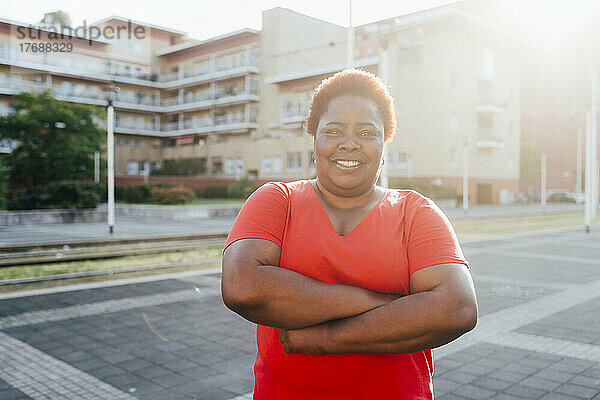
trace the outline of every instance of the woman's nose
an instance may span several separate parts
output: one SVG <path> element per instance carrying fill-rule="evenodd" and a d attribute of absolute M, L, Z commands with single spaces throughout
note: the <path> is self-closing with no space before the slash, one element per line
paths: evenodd
<path fill-rule="evenodd" d="M 357 150 L 361 147 L 351 135 L 348 135 L 338 146 L 339 150 L 350 151 Z"/>

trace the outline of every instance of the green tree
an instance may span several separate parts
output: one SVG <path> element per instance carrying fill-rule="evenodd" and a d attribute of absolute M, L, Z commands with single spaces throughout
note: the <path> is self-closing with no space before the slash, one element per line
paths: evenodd
<path fill-rule="evenodd" d="M 5 117 L 0 117 L 0 138 L 16 141 L 17 147 L 2 160 L 10 169 L 10 183 L 13 188 L 30 188 L 56 181 L 68 179 L 82 179 L 93 178 L 93 152 L 99 151 L 103 138 L 103 132 L 94 124 L 93 115 L 99 115 L 100 110 L 89 106 L 59 101 L 53 98 L 49 91 L 41 93 L 22 93 L 16 96 L 17 102 L 15 112 Z"/>

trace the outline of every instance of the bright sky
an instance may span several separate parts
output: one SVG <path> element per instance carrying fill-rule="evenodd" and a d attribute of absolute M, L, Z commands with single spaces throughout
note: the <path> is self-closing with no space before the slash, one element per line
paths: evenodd
<path fill-rule="evenodd" d="M 104 0 L 100 1 L 80 0 L 0 0 L 0 17 L 28 23 L 38 23 L 46 12 L 61 10 L 70 14 L 73 26 L 80 26 L 85 18 L 88 25 L 113 14 L 186 32 L 192 39 L 205 39 L 247 27 L 261 30 L 261 11 L 276 7 L 282 7 L 344 26 L 348 25 L 348 0 Z M 600 11 L 600 1 L 594 0 L 473 0 L 486 3 L 492 18 L 502 15 L 510 21 L 551 41 L 568 33 L 581 28 L 583 19 L 589 19 Z M 353 0 L 353 25 L 359 25 L 453 2 L 449 0 Z"/>
<path fill-rule="evenodd" d="M 247 27 L 260 30 L 262 11 L 277 7 L 283 7 L 337 24 L 347 26 L 348 18 L 348 0 L 154 0 L 112 0 L 92 1 L 70 0 L 0 0 L 0 16 L 27 23 L 38 23 L 46 12 L 61 10 L 70 14 L 73 26 L 82 25 L 84 18 L 89 24 L 111 15 L 117 15 L 186 32 L 193 39 L 205 39 Z M 392 17 L 410 12 L 451 2 L 451 0 L 353 0 L 353 23 L 357 25 Z"/>

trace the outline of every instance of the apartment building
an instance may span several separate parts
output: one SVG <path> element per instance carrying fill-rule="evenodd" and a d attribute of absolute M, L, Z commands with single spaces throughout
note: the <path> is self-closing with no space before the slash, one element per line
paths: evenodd
<path fill-rule="evenodd" d="M 51 89 L 60 100 L 105 106 L 104 92 L 112 84 L 120 87 L 120 97 L 115 104 L 116 176 L 143 176 L 170 160 L 193 159 L 201 163 L 197 179 L 234 178 L 247 174 L 258 180 L 309 178 L 315 173 L 311 160 L 313 141 L 302 129 L 312 91 L 322 79 L 346 67 L 346 28 L 280 7 L 263 12 L 262 32 L 245 29 L 206 40 L 191 40 L 182 32 L 113 16 L 90 26 L 108 32 L 144 32 L 138 37 L 106 35 L 96 39 L 73 37 L 57 41 L 74 45 L 71 53 L 21 53 L 20 44 L 31 40 L 18 35 L 28 25 L 0 18 L 0 113 L 10 112 L 11 96 L 21 91 Z M 398 114 L 398 134 L 388 146 L 386 165 L 391 184 L 402 178 L 422 178 L 461 189 L 464 147 L 468 154 L 470 197 L 472 202 L 485 203 L 509 202 L 518 190 L 519 166 L 520 106 L 519 66 L 515 62 L 515 40 L 469 12 L 460 2 L 356 27 L 353 66 L 363 68 L 383 77 L 394 95 Z M 51 29 L 39 30 L 37 42 L 57 42 L 51 35 Z"/>
<path fill-rule="evenodd" d="M 461 2 L 355 27 L 354 65 L 378 74 L 388 84 L 395 99 L 398 118 L 398 132 L 386 151 L 386 166 L 391 186 L 400 179 L 411 178 L 428 179 L 443 185 L 454 186 L 461 194 L 465 147 L 467 152 L 470 200 L 477 203 L 511 202 L 518 190 L 519 176 L 520 102 L 520 68 L 515 61 L 519 47 L 513 38 L 465 10 Z M 277 164 L 277 176 L 293 177 L 298 172 L 309 175 L 312 141 L 301 129 L 311 91 L 322 79 L 346 66 L 345 39 L 346 29 L 284 9 L 274 9 L 264 12 L 261 43 L 263 84 L 262 135 L 258 148 L 263 156 L 261 173 L 274 175 L 272 164 Z"/>

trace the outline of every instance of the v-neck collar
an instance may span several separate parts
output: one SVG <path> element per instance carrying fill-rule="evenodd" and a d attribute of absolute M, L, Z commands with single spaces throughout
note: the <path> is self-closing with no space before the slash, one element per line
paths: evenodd
<path fill-rule="evenodd" d="M 341 239 L 348 238 L 353 232 L 359 228 L 363 223 L 373 212 L 373 210 L 377 209 L 383 201 L 387 195 L 389 191 L 386 187 L 384 192 L 382 196 L 378 201 L 358 223 L 347 235 L 341 235 L 336 231 L 334 226 L 323 205 L 317 193 L 315 188 L 310 180 L 308 180 L 307 183 L 310 187 L 310 191 L 312 195 L 318 204 L 318 207 L 322 216 L 327 220 L 329 228 L 337 237 Z"/>

